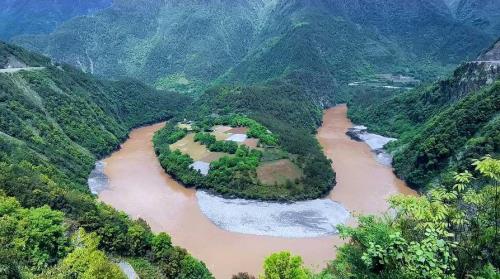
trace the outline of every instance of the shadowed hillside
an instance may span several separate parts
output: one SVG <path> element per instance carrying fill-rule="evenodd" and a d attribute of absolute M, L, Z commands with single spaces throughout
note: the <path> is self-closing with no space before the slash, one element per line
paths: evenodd
<path fill-rule="evenodd" d="M 72 64 L 85 71 L 108 77 L 138 77 L 159 88 L 170 89 L 197 94 L 214 81 L 219 84 L 257 84 L 273 80 L 285 80 L 301 87 L 319 105 L 333 104 L 340 88 L 354 80 L 379 73 L 405 73 L 421 79 L 431 79 L 473 54 L 477 53 L 493 41 L 489 35 L 473 27 L 457 22 L 445 4 L 439 0 L 400 1 L 390 0 L 365 1 L 319 0 L 297 1 L 246 0 L 230 1 L 186 1 L 181 5 L 174 1 L 155 0 L 144 2 L 123 0 L 115 2 L 113 6 L 93 16 L 76 18 L 65 23 L 49 35 L 15 37 L 14 42 L 49 55 L 57 60 Z"/>

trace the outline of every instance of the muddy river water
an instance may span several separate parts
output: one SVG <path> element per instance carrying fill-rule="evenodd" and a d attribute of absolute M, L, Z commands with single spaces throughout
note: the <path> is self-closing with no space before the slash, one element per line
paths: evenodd
<path fill-rule="evenodd" d="M 104 160 L 104 173 L 107 177 L 107 187 L 99 193 L 99 199 L 117 209 L 125 212 L 134 218 L 143 218 L 155 232 L 165 231 L 171 235 L 175 244 L 185 248 L 196 257 L 204 261 L 216 278 L 230 278 L 232 274 L 242 271 L 257 275 L 261 272 L 263 259 L 273 252 L 285 250 L 301 255 L 308 266 L 317 269 L 324 267 L 328 261 L 335 256 L 335 246 L 344 243 L 335 235 L 307 238 L 287 238 L 246 234 L 226 231 L 218 227 L 203 214 L 199 207 L 195 190 L 185 188 L 166 174 L 161 167 L 154 153 L 151 140 L 154 133 L 164 125 L 162 123 L 133 130 L 121 149 Z M 346 116 L 347 109 L 344 104 L 325 111 L 323 125 L 318 131 L 318 139 L 324 149 L 326 155 L 333 160 L 333 166 L 337 173 L 337 183 L 329 198 L 341 204 L 352 213 L 381 213 L 387 209 L 386 198 L 395 193 L 415 194 L 403 182 L 395 177 L 390 168 L 377 162 L 374 155 L 365 143 L 353 141 L 344 132 L 353 125 Z"/>

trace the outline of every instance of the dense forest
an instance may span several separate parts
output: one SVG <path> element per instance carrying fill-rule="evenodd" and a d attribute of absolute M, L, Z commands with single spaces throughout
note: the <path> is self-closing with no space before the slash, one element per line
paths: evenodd
<path fill-rule="evenodd" d="M 261 279 L 447 278 L 499 279 L 500 264 L 500 39 L 500 0 L 222 0 L 99 0 L 77 1 L 5 0 L 0 11 L 0 37 L 50 57 L 39 55 L 0 41 L 0 278 L 94 278 L 127 279 L 119 264 L 129 263 L 141 278 L 214 279 L 205 264 L 174 243 L 167 233 L 155 234 L 143 219 L 135 220 L 99 201 L 90 192 L 86 181 L 97 160 L 117 150 L 134 127 L 164 121 L 168 123 L 153 136 L 154 148 L 162 168 L 187 187 L 198 187 L 222 196 L 285 202 L 325 197 L 335 185 L 336 175 L 314 134 L 321 123 L 323 109 L 347 101 L 351 120 L 379 134 L 399 139 L 385 146 L 393 156 L 394 172 L 419 192 L 420 196 L 394 196 L 389 199 L 390 210 L 383 216 L 357 216 L 356 227 L 339 226 L 339 234 L 347 243 L 336 248 L 336 255 L 321 272 L 307 268 L 301 257 L 283 250 L 264 259 Z M 270 187 L 259 180 L 257 170 L 263 161 L 287 159 L 300 169 L 300 177 Z M 191 167 L 195 159 L 170 146 L 189 136 L 211 151 L 225 154 L 211 163 L 207 176 Z M 258 149 L 219 139 L 210 133 L 215 124 L 248 129 L 247 136 L 258 141 Z M 416 88 L 365 84 L 382 75 L 415 79 Z M 256 279 L 252 274 L 238 273 L 232 279 Z M 193 131 L 175 124 L 192 120 Z M 496 44 L 479 53 L 497 38 Z M 475 56 L 475 61 L 458 64 Z"/>
<path fill-rule="evenodd" d="M 124 278 L 110 258 L 127 258 L 139 272 L 155 272 L 167 278 L 212 278 L 204 264 L 193 258 L 183 249 L 172 245 L 167 234 L 154 235 L 144 221 L 133 221 L 124 214 L 100 203 L 90 194 L 87 185 L 87 178 L 96 160 L 118 148 L 120 143 L 127 138 L 128 131 L 133 127 L 170 118 L 176 115 L 191 102 L 189 98 L 173 93 L 157 91 L 136 81 L 108 81 L 100 80 L 66 65 L 53 65 L 47 59 L 6 44 L 0 44 L 0 61 L 17 60 L 29 66 L 45 66 L 44 69 L 19 71 L 15 73 L 0 73 L 0 235 L 1 251 L 0 270 L 8 272 L 8 278 L 39 276 L 43 278 L 67 278 L 68 273 L 73 278 Z"/>
<path fill-rule="evenodd" d="M 388 145 L 394 154 L 394 166 L 396 173 L 419 190 L 432 184 L 438 184 L 450 179 L 449 172 L 454 171 L 462 171 L 468 169 L 471 161 L 488 154 L 495 157 L 499 157 L 500 147 L 500 129 L 498 115 L 500 108 L 500 71 L 495 64 L 476 62 L 469 62 L 458 67 L 450 77 L 429 85 L 422 85 L 414 90 L 403 92 L 384 90 L 357 89 L 349 104 L 349 115 L 354 122 L 366 125 L 373 131 L 401 139 Z M 500 47 L 497 42 L 496 48 Z"/>
<path fill-rule="evenodd" d="M 50 34 L 32 35 L 28 33 L 11 39 L 15 43 L 78 67 L 87 72 L 111 78 L 136 77 L 159 88 L 177 90 L 197 96 L 213 84 L 257 85 L 275 80 L 283 80 L 296 86 L 319 105 L 329 106 L 335 104 L 344 87 L 350 82 L 379 73 L 396 73 L 413 76 L 422 80 L 433 80 L 465 59 L 475 55 L 500 34 L 496 26 L 474 26 L 463 13 L 470 10 L 478 18 L 485 18 L 484 25 L 494 25 L 498 3 L 490 0 L 489 9 L 480 10 L 474 7 L 451 9 L 441 0 L 422 0 L 407 2 L 395 0 L 354 0 L 350 2 L 336 0 L 320 1 L 286 0 L 209 0 L 205 1 L 187 0 L 181 5 L 172 0 L 121 0 L 97 13 L 74 18 L 62 23 Z"/>

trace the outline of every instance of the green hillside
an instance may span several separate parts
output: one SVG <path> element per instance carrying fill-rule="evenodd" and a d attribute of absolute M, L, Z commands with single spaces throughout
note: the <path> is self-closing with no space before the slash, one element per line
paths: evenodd
<path fill-rule="evenodd" d="M 186 1 L 182 5 L 172 1 L 136 1 L 124 0 L 115 2 L 111 8 L 91 17 L 81 17 L 69 21 L 48 36 L 31 36 L 14 38 L 15 42 L 46 54 L 54 58 L 74 65 L 88 72 L 108 77 L 138 77 L 159 88 L 174 89 L 182 89 L 187 92 L 198 91 L 240 60 L 245 55 L 252 43 L 255 30 L 255 20 L 257 16 L 246 1 L 231 1 L 231 5 L 223 1 Z"/>
<path fill-rule="evenodd" d="M 284 79 L 299 86 L 321 104 L 330 104 L 342 99 L 346 84 L 379 73 L 398 73 L 412 76 L 425 80 L 432 80 L 446 71 L 449 66 L 460 62 L 469 55 L 475 55 L 492 41 L 488 36 L 472 28 L 456 23 L 444 5 L 438 1 L 413 1 L 407 6 L 400 1 L 357 1 L 346 3 L 342 1 L 279 1 L 269 18 L 268 24 L 261 31 L 257 47 L 247 55 L 243 61 L 229 71 L 223 78 L 224 83 L 234 81 L 245 84 L 277 79 Z"/>
<path fill-rule="evenodd" d="M 335 185 L 336 175 L 315 136 L 322 119 L 322 109 L 347 101 L 351 120 L 378 134 L 399 139 L 385 146 L 393 156 L 393 171 L 421 194 L 389 197 L 390 210 L 384 216 L 360 216 L 353 212 L 355 227 L 338 226 L 339 234 L 347 243 L 330 249 L 337 255 L 317 274 L 303 265 L 302 259 L 285 251 L 268 256 L 263 265 L 262 279 L 453 278 L 499 279 L 500 262 L 500 191 L 500 0 L 94 0 L 82 1 L 42 0 L 2 0 L 0 11 L 0 37 L 25 48 L 0 42 L 0 277 L 53 279 L 126 278 L 117 265 L 121 260 L 131 264 L 141 278 L 213 279 L 207 267 L 181 247 L 174 246 L 167 233 L 154 234 L 143 219 L 135 220 L 96 199 L 88 190 L 87 180 L 97 161 L 117 150 L 134 127 L 169 120 L 168 124 L 156 133 L 152 142 L 162 168 L 186 186 L 203 189 L 223 197 L 286 202 L 324 198 Z M 322 219 L 306 209 L 297 216 L 278 216 L 299 224 L 306 219 Z M 245 238 L 238 235 L 227 242 L 248 253 Z M 231 279 L 256 279 L 244 272 Z M 348 171 L 363 173 L 362 163 Z M 214 256 L 231 257 L 214 248 Z M 228 139 L 244 134 L 245 140 Z M 374 189 L 365 189 L 367 197 Z M 260 256 L 260 250 L 249 253 Z"/>
<path fill-rule="evenodd" d="M 170 244 L 163 246 L 164 252 L 156 255 L 154 243 L 166 237 L 153 235 L 148 226 L 143 222 L 132 221 L 122 213 L 100 203 L 90 194 L 87 185 L 87 178 L 97 159 L 115 150 L 126 137 L 130 129 L 139 125 L 168 119 L 176 115 L 190 103 L 190 99 L 175 93 L 158 91 L 136 81 L 110 81 L 100 80 L 66 65 L 52 65 L 48 59 L 2 43 L 0 47 L 0 55 L 2 59 L 21 61 L 28 66 L 46 66 L 36 69 L 0 74 L 0 198 L 14 204 L 18 213 L 4 210 L 4 200 L 0 212 L 2 227 L 0 232 L 1 252 L 0 267 L 8 266 L 14 275 L 20 272 L 57 274 L 60 269 L 70 272 L 81 272 L 66 264 L 79 248 L 68 254 L 74 248 L 67 237 L 80 227 L 90 233 L 95 232 L 100 239 L 98 248 L 115 257 L 135 257 L 165 274 L 178 274 L 194 272 L 201 276 L 210 277 L 206 267 L 181 249 Z M 39 227 L 51 219 L 56 229 Z M 166 260 L 179 263 L 176 267 L 160 265 Z M 33 238 L 37 230 L 50 235 Z M 23 249 L 19 248 L 22 239 L 30 239 Z M 19 204 L 13 199 L 7 198 L 3 195 L 15 197 Z M 36 208 L 28 211 L 19 207 Z M 90 244 L 89 249 L 98 249 Z M 90 276 L 105 276 L 98 273 Z"/>
<path fill-rule="evenodd" d="M 181 5 L 172 0 L 142 2 L 123 0 L 114 2 L 112 7 L 92 16 L 84 16 L 67 21 L 49 35 L 14 37 L 14 42 L 75 66 L 85 71 L 107 77 L 137 77 L 158 88 L 179 90 L 190 94 L 199 94 L 213 83 L 222 84 L 253 85 L 274 80 L 283 80 L 298 86 L 320 105 L 330 105 L 340 98 L 339 94 L 349 82 L 378 73 L 402 73 L 426 80 L 435 78 L 471 55 L 475 55 L 494 40 L 492 35 L 457 21 L 441 0 L 412 1 L 410 5 L 396 0 L 356 1 L 348 4 L 343 1 L 259 1 L 255 0 L 221 1 L 186 1 Z"/>
<path fill-rule="evenodd" d="M 79 1 L 51 0 L 3 0 L 0 12 L 0 39 L 7 40 L 15 36 L 27 34 L 31 35 L 42 34 L 46 34 L 51 32 L 62 23 L 74 17 L 91 14 L 111 6 L 113 0 L 93 0 Z"/>
<path fill-rule="evenodd" d="M 450 77 L 430 85 L 424 85 L 408 92 L 361 90 L 351 99 L 349 116 L 357 123 L 366 125 L 373 131 L 401 139 L 390 146 L 394 154 L 394 166 L 396 173 L 416 188 L 422 188 L 439 178 L 443 179 L 453 171 L 462 171 L 468 168 L 473 160 L 488 154 L 497 158 L 499 151 L 499 142 L 500 130 L 498 116 L 500 110 L 499 85 L 500 70 L 497 63 L 470 62 L 458 67 Z M 487 55 L 494 59 L 500 45 L 497 43 L 480 57 Z"/>
<path fill-rule="evenodd" d="M 477 1 L 467 0 L 456 0 L 452 7 L 452 11 L 457 19 L 461 22 L 479 28 L 488 32 L 492 34 L 497 35 L 500 30 L 500 2 L 493 0 L 481 0 Z"/>

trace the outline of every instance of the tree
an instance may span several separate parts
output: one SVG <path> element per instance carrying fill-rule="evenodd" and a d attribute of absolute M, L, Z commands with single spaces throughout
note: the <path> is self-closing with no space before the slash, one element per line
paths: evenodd
<path fill-rule="evenodd" d="M 18 264 L 26 264 L 31 267 L 36 271 L 40 271 L 51 265 L 55 264 L 58 260 L 66 255 L 69 244 L 66 235 L 66 227 L 64 224 L 64 216 L 62 212 L 52 210 L 47 206 L 29 209 L 22 208 L 19 203 L 15 198 L 7 197 L 4 193 L 0 191 L 0 245 L 5 253 L 14 256 L 23 262 Z M 14 270 L 10 266 L 8 270 Z M 13 265 L 5 263 L 9 266 Z"/>
<path fill-rule="evenodd" d="M 289 253 L 291 252 L 284 251 L 277 253 L 273 254 L 265 259 L 264 266 L 264 273 L 261 277 L 261 279 L 308 279 L 308 272 L 303 266 L 303 262 L 301 256 L 294 256 Z"/>
<path fill-rule="evenodd" d="M 165 233 L 163 232 L 162 232 L 157 235 L 154 236 L 152 242 L 152 247 L 153 257 L 157 260 L 166 258 L 171 252 L 173 248 L 172 246 L 171 237 Z"/>
<path fill-rule="evenodd" d="M 63 223 L 64 217 L 62 212 L 52 210 L 47 206 L 44 207 L 28 210 L 18 224 L 18 229 L 19 235 L 15 241 L 17 246 L 28 258 L 31 263 L 36 269 L 41 270 L 50 264 L 54 264 L 57 260 L 65 255 L 68 244 L 68 240 L 66 236 L 66 230 Z"/>
<path fill-rule="evenodd" d="M 499 278 L 498 265 L 500 257 L 499 241 L 500 199 L 498 189 L 500 178 L 500 161 L 488 156 L 473 164 L 477 178 L 467 171 L 455 175 L 455 184 L 450 187 L 441 186 L 428 192 L 425 196 L 418 197 L 408 196 L 394 196 L 389 201 L 395 215 L 383 217 L 366 216 L 359 219 L 359 226 L 355 228 L 340 227 L 341 236 L 350 238 L 350 243 L 340 248 L 336 259 L 329 266 L 326 273 L 343 278 L 471 278 Z M 494 277 L 487 275 L 495 273 Z"/>
<path fill-rule="evenodd" d="M 87 234 L 83 229 L 79 229 L 72 238 L 75 250 L 68 255 L 63 261 L 59 274 L 64 274 L 68 275 L 72 278 L 85 279 L 97 278 L 104 279 L 126 279 L 126 277 L 116 264 L 112 263 L 104 253 L 97 248 L 99 244 L 99 237 L 94 233 Z"/>
<path fill-rule="evenodd" d="M 204 263 L 196 259 L 190 255 L 187 255 L 181 262 L 181 271 L 178 278 L 181 279 L 214 279 L 213 277 L 208 271 Z"/>

